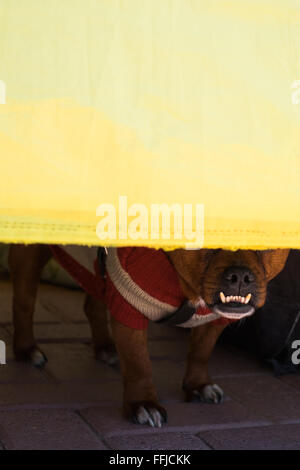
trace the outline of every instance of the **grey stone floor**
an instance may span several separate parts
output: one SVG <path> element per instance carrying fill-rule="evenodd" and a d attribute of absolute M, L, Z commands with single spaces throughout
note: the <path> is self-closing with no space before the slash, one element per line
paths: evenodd
<path fill-rule="evenodd" d="M 11 316 L 11 284 L 6 280 L 0 280 L 0 339 L 7 343 L 8 364 L 0 366 L 0 449 L 7 449 L 151 449 L 155 450 L 176 449 L 180 450 L 239 449 L 300 449 L 300 375 L 290 375 L 275 379 L 271 371 L 247 354 L 231 347 L 217 346 L 211 361 L 212 375 L 225 391 L 226 395 L 225 403 L 218 405 L 192 404 L 184 403 L 180 388 L 184 370 L 188 333 L 178 328 L 150 326 L 150 349 L 153 361 L 154 376 L 161 400 L 169 413 L 169 424 L 159 430 L 133 424 L 124 420 L 121 414 L 122 387 L 120 373 L 94 360 L 90 342 L 90 331 L 82 310 L 83 293 L 43 284 L 40 289 L 35 320 L 35 332 L 39 343 L 46 353 L 49 361 L 44 370 L 37 370 L 28 364 L 15 363 L 11 349 L 12 333 Z"/>

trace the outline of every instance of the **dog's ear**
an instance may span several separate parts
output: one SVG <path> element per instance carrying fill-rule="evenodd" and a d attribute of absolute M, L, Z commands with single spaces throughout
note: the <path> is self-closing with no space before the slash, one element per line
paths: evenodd
<path fill-rule="evenodd" d="M 268 282 L 280 273 L 280 272 L 284 267 L 287 260 L 290 249 L 275 249 L 273 250 L 269 250 L 263 251 L 261 255 L 263 264 L 265 270 L 267 282 Z"/>

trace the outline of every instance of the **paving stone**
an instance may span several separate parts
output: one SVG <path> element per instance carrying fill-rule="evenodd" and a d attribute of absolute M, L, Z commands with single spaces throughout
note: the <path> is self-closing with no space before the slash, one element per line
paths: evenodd
<path fill-rule="evenodd" d="M 65 342 L 91 342 L 91 331 L 88 323 L 81 324 L 75 323 L 58 323 L 54 324 L 34 324 L 34 332 L 35 338 L 39 343 L 50 342 L 58 342 L 56 341 Z M 11 326 L 7 326 L 8 330 L 11 334 L 13 332 L 13 328 Z M 1 337 L 1 331 L 0 334 Z"/>
<path fill-rule="evenodd" d="M 225 429 L 221 431 L 212 431 L 200 432 L 199 435 L 206 443 L 214 449 L 221 450 L 300 450 L 300 424 L 290 424 L 286 425 L 282 425 L 255 427 L 239 429 Z"/>
<path fill-rule="evenodd" d="M 103 383 L 88 383 L 84 382 L 70 382 L 61 384 L 59 383 L 27 383 L 17 387 L 16 384 L 0 384 L 0 410 L 12 406 L 30 405 L 34 407 L 38 407 L 46 405 L 50 405 L 54 407 L 64 405 L 64 407 L 75 408 L 80 405 L 90 406 L 115 403 L 115 406 L 120 406 L 122 398 L 122 388 L 121 383 L 117 382 Z"/>
<path fill-rule="evenodd" d="M 160 397 L 164 399 L 179 399 L 183 396 L 182 391 L 182 382 L 184 377 L 186 366 L 186 360 L 183 358 L 175 360 L 168 359 L 162 360 L 158 357 L 153 356 L 152 364 L 154 382 Z M 212 379 L 218 383 L 225 379 L 229 379 L 230 383 L 235 381 L 235 378 L 252 376 L 252 380 L 256 380 L 256 375 L 264 375 L 272 379 L 272 374 L 267 370 L 255 368 L 255 362 L 243 358 L 237 359 L 231 357 L 229 352 L 218 348 L 211 359 L 209 368 Z M 225 384 L 225 393 L 228 392 Z M 226 398 L 229 398 L 228 393 Z"/>
<path fill-rule="evenodd" d="M 105 382 L 117 381 L 121 382 L 121 376 L 120 372 L 101 362 L 95 360 L 92 348 L 84 344 L 70 343 L 65 344 L 63 343 L 51 344 L 47 343 L 41 345 L 41 348 L 48 358 L 48 363 L 46 364 L 45 371 L 54 378 L 59 381 L 72 381 L 76 382 L 83 381 L 86 383 L 96 382 L 101 384 Z"/>
<path fill-rule="evenodd" d="M 149 341 L 148 344 L 149 352 L 152 359 L 168 359 L 171 361 L 179 361 L 177 360 L 183 361 L 186 359 L 188 350 L 188 343 L 187 338 L 182 337 L 179 341 L 163 340 L 165 341 Z"/>
<path fill-rule="evenodd" d="M 216 378 L 225 377 L 244 376 L 261 374 L 262 375 L 272 376 L 272 370 L 255 358 L 246 352 L 232 348 L 228 349 L 222 345 L 217 345 L 213 352 L 209 362 L 209 366 L 212 376 Z M 170 361 L 186 361 L 188 349 L 188 338 L 184 337 L 177 341 L 167 340 L 161 341 L 149 340 L 149 350 L 152 359 L 167 359 Z"/>
<path fill-rule="evenodd" d="M 80 410 L 80 412 L 91 426 L 97 430 L 100 435 L 107 437 L 125 435 L 138 435 L 151 433 L 180 432 L 195 432 L 202 428 L 207 429 L 228 426 L 236 426 L 240 424 L 258 422 L 255 416 L 250 414 L 243 406 L 233 402 L 226 402 L 220 405 L 212 405 L 196 403 L 168 402 L 161 401 L 161 404 L 167 409 L 168 415 L 168 424 L 160 429 L 154 429 L 149 426 L 134 424 L 122 417 L 120 406 L 111 405 L 95 407 Z M 260 422 L 260 424 L 265 424 L 265 422 Z"/>
<path fill-rule="evenodd" d="M 117 406 L 109 404 L 105 406 L 101 406 L 85 408 L 80 410 L 80 414 L 98 433 L 105 438 L 113 436 L 125 436 L 147 434 L 161 431 L 158 429 L 154 429 L 149 426 L 134 424 L 123 417 L 121 404 L 121 400 Z"/>
<path fill-rule="evenodd" d="M 84 313 L 83 307 L 85 295 L 83 291 L 69 289 L 61 287 L 44 284 L 42 284 L 39 290 L 38 297 L 41 304 L 57 321 L 64 322 L 87 322 L 87 319 Z"/>
<path fill-rule="evenodd" d="M 300 391 L 297 390 L 287 385 L 282 381 L 274 377 L 267 377 L 258 375 L 251 377 L 243 377 L 234 379 L 222 379 L 223 390 L 234 400 L 244 405 L 250 412 L 255 413 L 259 416 L 275 420 L 288 419 L 300 419 Z"/>
<path fill-rule="evenodd" d="M 116 436 L 105 439 L 105 442 L 108 447 L 113 450 L 174 450 L 178 451 L 185 450 L 209 450 L 209 447 L 199 438 L 190 433 L 181 433 L 173 432 L 175 433 L 153 434 L 126 436 Z"/>
<path fill-rule="evenodd" d="M 0 437 L 6 449 L 15 450 L 84 450 L 88 449 L 95 450 L 102 450 L 107 448 L 100 439 L 84 422 L 77 414 L 71 411 L 61 410 L 24 410 L 20 411 L 0 411 L 0 422 L 1 424 Z"/>
<path fill-rule="evenodd" d="M 6 365 L 0 365 L 0 384 L 8 383 L 15 384 L 16 387 L 21 384 L 40 383 L 46 383 L 48 380 L 46 375 L 40 370 L 31 366 L 30 364 L 26 363 L 17 362 L 11 359 L 8 359 Z"/>
<path fill-rule="evenodd" d="M 239 358 L 235 355 L 221 346 L 218 346 L 211 357 L 209 369 L 211 374 L 212 379 L 218 382 L 224 378 L 228 378 L 243 377 L 259 375 L 265 375 L 272 378 L 273 376 L 269 369 L 260 366 L 258 362 L 249 357 L 242 352 Z M 177 360 L 176 356 L 163 359 L 164 355 L 159 356 L 159 346 L 155 354 L 152 354 L 152 364 L 154 380 L 160 396 L 164 398 L 168 395 L 168 399 L 179 398 L 182 396 L 181 388 L 186 366 L 186 360 L 183 354 L 177 354 Z M 171 344 L 168 340 L 165 345 L 166 349 L 162 348 L 162 352 L 168 352 L 167 347 Z M 150 353 L 152 344 L 157 342 L 153 341 L 150 345 Z M 180 348 L 176 346 L 179 352 Z"/>
<path fill-rule="evenodd" d="M 278 377 L 282 382 L 294 388 L 298 391 L 300 391 L 300 375 L 299 373 L 297 374 L 289 374 Z"/>
<path fill-rule="evenodd" d="M 168 412 L 168 425 L 174 427 L 221 426 L 234 424 L 249 421 L 253 422 L 257 420 L 257 415 L 248 411 L 243 405 L 233 401 L 226 400 L 220 404 L 192 403 L 178 402 L 169 402 L 165 404 Z"/>
<path fill-rule="evenodd" d="M 219 343 L 214 350 L 210 359 L 209 366 L 213 378 L 242 376 L 262 374 L 260 375 L 272 376 L 272 371 L 263 363 L 249 353 L 233 347 L 229 348 Z"/>

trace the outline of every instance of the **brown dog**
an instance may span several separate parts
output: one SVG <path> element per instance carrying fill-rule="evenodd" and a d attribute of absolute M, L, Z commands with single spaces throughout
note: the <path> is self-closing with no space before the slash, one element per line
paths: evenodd
<path fill-rule="evenodd" d="M 175 272 L 181 292 L 179 297 L 185 299 L 183 313 L 185 317 L 189 308 L 192 312 L 192 321 L 197 320 L 194 325 L 185 320 L 177 322 L 196 327 L 192 329 L 186 372 L 183 384 L 187 401 L 196 400 L 213 403 L 221 402 L 224 394 L 220 387 L 211 380 L 208 370 L 208 361 L 219 336 L 228 322 L 249 316 L 265 303 L 267 283 L 283 269 L 289 250 L 276 250 L 260 251 L 242 250 L 234 251 L 202 249 L 189 251 L 181 249 L 162 254 Z M 139 293 L 133 305 L 136 309 L 139 304 L 141 313 L 153 312 L 147 303 L 149 296 L 140 290 L 116 262 L 112 255 L 105 263 L 109 278 L 115 279 L 116 285 L 109 292 L 104 302 L 98 303 L 95 315 L 89 314 L 95 327 L 94 337 L 98 346 L 103 351 L 103 345 L 109 344 L 107 330 L 101 319 L 105 318 L 107 304 L 112 315 L 111 324 L 114 339 L 119 355 L 124 384 L 124 409 L 128 417 L 138 423 L 160 427 L 167 417 L 166 411 L 160 406 L 152 380 L 151 366 L 147 348 L 147 330 L 141 327 L 129 327 L 127 316 L 122 318 L 122 312 L 112 313 L 116 296 L 121 293 L 121 305 L 130 309 L 132 291 Z M 25 248 L 14 246 L 11 251 L 10 261 L 14 285 L 14 298 L 15 352 L 18 357 L 32 355 L 32 350 L 37 351 L 32 331 L 32 317 L 38 280 L 41 269 L 50 254 L 46 254 L 46 247 Z M 150 269 L 152 257 L 147 257 L 141 249 L 134 249 L 132 262 L 125 260 L 128 266 L 136 267 L 140 258 L 140 265 L 144 271 Z M 209 308 L 212 321 L 207 316 L 200 326 L 196 326 L 200 317 L 194 314 L 200 305 Z M 29 259 L 30 249 L 34 251 L 34 261 Z M 167 265 L 166 276 L 172 277 L 172 273 Z M 164 279 L 163 273 L 157 282 L 160 284 Z M 153 286 L 153 279 L 149 276 L 148 282 Z M 182 313 L 182 309 L 175 310 L 175 314 Z M 156 258 L 162 255 L 154 250 Z M 115 273 L 123 274 L 119 280 Z M 104 333 L 100 333 L 100 328 L 104 328 Z M 158 302 L 154 299 L 155 309 Z"/>

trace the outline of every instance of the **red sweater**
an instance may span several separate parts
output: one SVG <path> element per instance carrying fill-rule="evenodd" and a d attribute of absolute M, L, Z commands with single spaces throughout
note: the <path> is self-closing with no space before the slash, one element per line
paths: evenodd
<path fill-rule="evenodd" d="M 123 248 L 113 249 L 108 255 L 106 264 L 105 279 L 100 271 L 98 259 L 94 259 L 90 266 L 84 265 L 72 254 L 72 247 L 51 246 L 52 253 L 57 260 L 72 276 L 85 291 L 104 302 L 112 316 L 118 321 L 126 326 L 136 329 L 147 329 L 149 318 L 157 320 L 163 316 L 167 316 L 178 309 L 186 300 L 181 289 L 177 273 L 165 254 L 163 250 L 157 250 L 140 247 Z M 191 326 L 196 326 L 198 318 L 201 322 L 212 321 L 223 324 L 230 323 L 230 320 L 216 317 L 205 305 L 196 310 Z M 148 314 L 144 314 L 138 309 L 141 304 L 140 310 L 144 310 Z M 82 251 L 89 248 L 81 247 Z M 163 312 L 165 307 L 169 311 Z M 190 326 L 189 321 L 185 325 Z M 77 246 L 75 251 L 80 250 Z"/>

